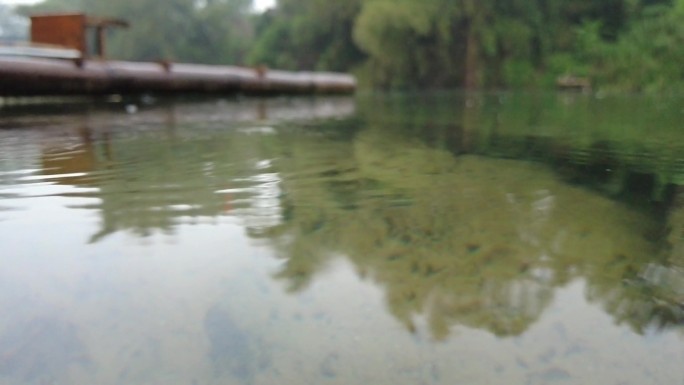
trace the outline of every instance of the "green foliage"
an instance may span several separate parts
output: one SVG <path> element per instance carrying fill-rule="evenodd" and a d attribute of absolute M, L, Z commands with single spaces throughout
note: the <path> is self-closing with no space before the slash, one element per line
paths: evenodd
<path fill-rule="evenodd" d="M 630 27 L 614 44 L 595 44 L 588 53 L 588 57 L 594 65 L 594 76 L 607 90 L 626 91 L 631 92 L 684 91 L 684 69 L 681 65 L 684 61 L 684 3 L 680 0 L 673 6 L 651 6 L 644 9 L 641 18 L 633 23 Z"/>
<path fill-rule="evenodd" d="M 356 21 L 354 32 L 354 41 L 369 55 L 373 71 L 374 81 L 382 86 L 394 88 L 415 86 L 425 82 L 426 76 L 442 72 L 439 54 L 433 47 L 445 44 L 440 39 L 440 32 L 445 31 L 447 36 L 451 26 L 447 24 L 438 24 L 439 11 L 432 6 L 435 2 L 418 3 L 408 0 L 400 1 L 377 0 L 365 2 L 360 15 Z"/>
<path fill-rule="evenodd" d="M 406 0 L 366 0 L 355 26 L 355 41 L 368 54 L 375 71 L 374 83 L 391 87 L 401 85 L 413 88 L 466 86 L 475 87 L 514 87 L 536 85 L 539 73 L 546 71 L 546 59 L 564 46 L 572 46 L 564 32 L 570 23 L 564 16 L 570 2 L 562 0 L 506 0 L 461 0 L 457 2 L 448 0 L 431 0 L 419 3 Z"/>
<path fill-rule="evenodd" d="M 276 7 L 262 14 L 252 14 L 250 0 L 46 0 L 36 5 L 20 7 L 23 13 L 66 11 L 79 11 L 128 19 L 133 25 L 129 31 L 111 33 L 109 48 L 111 56 L 135 60 L 166 59 L 189 62 L 264 65 L 269 67 L 296 70 L 326 70 L 355 72 L 362 82 L 377 88 L 394 89 L 455 88 L 511 88 L 554 87 L 559 76 L 571 75 L 590 79 L 594 85 L 607 90 L 652 92 L 684 89 L 684 7 L 684 0 L 341 0 L 278 0 Z"/>
<path fill-rule="evenodd" d="M 349 0 L 332 2 L 325 0 L 281 0 L 276 8 L 260 16 L 256 26 L 257 38 L 249 55 L 249 62 L 253 64 L 264 64 L 268 66 L 288 69 L 325 70 L 347 71 L 360 64 L 364 57 L 352 40 L 351 33 L 353 23 L 359 11 L 361 0 Z"/>

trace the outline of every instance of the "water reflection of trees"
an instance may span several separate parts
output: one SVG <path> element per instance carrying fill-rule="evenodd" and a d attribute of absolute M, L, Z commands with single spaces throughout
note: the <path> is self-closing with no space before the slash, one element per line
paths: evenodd
<path fill-rule="evenodd" d="M 276 132 L 255 125 L 237 126 L 225 131 L 186 131 L 169 124 L 166 131 L 138 132 L 111 140 L 104 131 L 82 132 L 80 144 L 65 151 L 47 151 L 43 165 L 57 173 L 85 173 L 64 180 L 72 184 L 97 186 L 100 202 L 89 207 L 101 211 L 102 227 L 92 240 L 126 229 L 142 236 L 157 230 L 171 232 L 179 223 L 229 215 L 253 220 L 247 234 L 270 241 L 286 263 L 277 275 L 294 292 L 303 290 L 335 257 L 351 260 L 359 275 L 385 289 L 388 310 L 409 330 L 415 330 L 417 318 L 425 317 L 434 338 L 445 338 L 454 324 L 482 328 L 499 335 L 518 335 L 537 319 L 552 300 L 555 289 L 578 277 L 588 281 L 588 298 L 601 303 L 616 319 L 642 331 L 651 326 L 666 327 L 683 323 L 684 281 L 680 252 L 666 252 L 656 240 L 660 225 L 654 216 L 582 188 L 567 185 L 545 167 L 496 157 L 518 157 L 542 159 L 566 148 L 567 142 L 510 131 L 504 136 L 481 111 L 469 111 L 467 102 L 461 109 L 442 110 L 442 115 L 419 109 L 409 119 L 395 115 L 397 108 L 364 115 L 368 122 L 361 127 L 331 122 L 333 130 L 309 132 L 302 126 Z M 264 191 L 275 182 L 263 179 L 277 172 L 277 191 Z M 258 204 L 259 193 L 268 198 L 268 204 Z M 487 154 L 490 150 L 495 158 L 461 154 Z M 499 146 L 503 137 L 511 143 Z"/>
<path fill-rule="evenodd" d="M 612 266 L 608 266 L 599 274 L 610 274 L 609 280 L 599 277 L 592 280 L 593 284 L 588 295 L 591 299 L 602 302 L 607 311 L 615 317 L 618 322 L 628 324 L 638 332 L 644 332 L 648 329 L 663 329 L 671 326 L 684 325 L 684 248 L 684 216 L 681 193 L 676 195 L 666 221 L 666 235 L 660 252 L 642 260 L 637 263 L 624 256 L 612 261 Z M 619 281 L 622 285 L 615 285 Z"/>
<path fill-rule="evenodd" d="M 639 332 L 651 326 L 664 327 L 684 324 L 684 202 L 680 187 L 684 182 L 681 157 L 683 139 L 679 122 L 679 103 L 677 98 L 610 98 L 598 100 L 587 95 L 491 94 L 447 97 L 401 97 L 372 105 L 367 113 L 380 126 L 391 126 L 386 119 L 398 124 L 393 128 L 434 148 L 446 148 L 452 153 L 478 153 L 490 157 L 534 160 L 551 166 L 559 177 L 571 183 L 589 187 L 603 195 L 651 212 L 660 223 L 652 230 L 642 229 L 648 239 L 657 243 L 657 249 L 647 253 L 618 254 L 604 261 L 589 259 L 581 275 L 589 280 L 588 297 L 600 302 L 621 322 L 629 324 Z M 423 135 L 420 131 L 427 128 L 431 131 L 429 136 Z"/>
<path fill-rule="evenodd" d="M 277 149 L 274 131 L 270 126 L 271 120 L 282 122 L 344 117 L 353 112 L 353 101 L 345 98 L 323 98 L 319 99 L 290 99 L 264 101 L 172 104 L 130 115 L 94 111 L 85 119 L 66 118 L 65 125 L 74 124 L 74 129 L 62 130 L 60 137 L 48 137 L 42 157 L 42 168 L 47 175 L 57 176 L 58 183 L 95 188 L 91 191 L 69 194 L 89 198 L 97 198 L 97 202 L 80 207 L 98 210 L 101 215 L 101 227 L 90 239 L 95 242 L 117 231 L 130 231 L 139 236 L 147 236 L 157 231 L 171 234 L 180 223 L 208 220 L 223 215 L 241 216 L 249 222 L 265 224 L 273 223 L 273 218 L 264 218 L 264 208 L 256 208 L 270 192 L 264 190 L 273 184 L 266 164 Z"/>
<path fill-rule="evenodd" d="M 520 334 L 537 318 L 552 299 L 554 289 L 577 277 L 587 278 L 592 296 L 602 286 L 613 288 L 622 299 L 647 312 L 640 302 L 649 299 L 646 293 L 638 291 L 636 300 L 630 291 L 622 289 L 625 271 L 643 271 L 658 251 L 658 246 L 646 238 L 659 226 L 652 217 L 580 188 L 567 186 L 542 167 L 514 161 L 467 156 L 457 157 L 446 151 L 427 147 L 414 138 L 389 135 L 382 127 L 372 127 L 356 136 L 353 147 L 339 153 L 341 167 L 301 181 L 286 179 L 283 183 L 289 214 L 285 223 L 272 233 L 286 264 L 278 277 L 287 281 L 291 290 L 301 290 L 333 257 L 343 256 L 352 261 L 360 274 L 385 289 L 389 311 L 412 331 L 416 315 L 426 315 L 433 337 L 444 338 L 454 324 L 485 328 L 500 336 Z M 650 322 L 661 315 L 651 311 L 648 319 L 629 318 L 633 322 Z M 279 164 L 284 171 L 297 164 L 297 158 Z M 301 148 L 293 154 L 308 156 Z M 598 296 L 607 302 L 611 297 Z"/>
<path fill-rule="evenodd" d="M 96 191 L 82 194 L 86 197 L 98 198 L 98 202 L 81 208 L 96 209 L 101 213 L 101 226 L 99 231 L 91 237 L 91 241 L 96 241 L 116 231 L 128 230 L 140 236 L 146 236 L 157 230 L 170 233 L 182 218 L 210 218 L 222 214 L 227 204 L 216 191 L 228 187 L 228 182 L 238 175 L 249 174 L 254 170 L 231 167 L 240 156 L 248 156 L 256 142 L 248 143 L 242 141 L 240 146 L 235 146 L 227 137 L 225 142 L 217 142 L 208 138 L 196 140 L 189 144 L 179 140 L 160 139 L 158 135 L 173 135 L 172 132 L 158 132 L 148 137 L 138 136 L 133 140 L 118 140 L 114 143 L 105 136 L 67 149 L 46 151 L 43 156 L 43 168 L 54 174 L 74 174 L 61 179 L 62 183 L 96 187 Z M 202 159 L 197 159 L 196 151 L 207 155 Z"/>

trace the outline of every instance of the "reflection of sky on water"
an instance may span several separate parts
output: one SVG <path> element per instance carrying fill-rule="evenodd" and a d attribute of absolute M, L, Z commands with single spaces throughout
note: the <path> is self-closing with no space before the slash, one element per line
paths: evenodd
<path fill-rule="evenodd" d="M 468 156 L 455 163 L 452 154 L 363 125 L 351 141 L 336 139 L 337 131 L 284 125 L 229 121 L 214 112 L 211 127 L 194 126 L 197 116 L 173 125 L 150 123 L 137 133 L 111 131 L 96 114 L 89 119 L 99 124 L 60 129 L 59 133 L 0 131 L 0 266 L 0 358 L 0 381 L 9 385 L 46 382 L 65 383 L 273 384 L 294 383 L 426 383 L 586 384 L 627 383 L 672 384 L 684 379 L 681 325 L 675 312 L 663 329 L 657 326 L 659 308 L 676 311 L 673 300 L 681 293 L 681 266 L 667 256 L 648 258 L 640 250 L 657 250 L 641 235 L 626 231 L 651 227 L 652 218 L 579 189 L 564 190 L 540 167 Z M 635 246 L 624 256 L 608 254 L 622 244 Z M 601 217 L 585 223 L 580 219 L 593 209 Z M 75 353 L 55 358 L 62 347 Z M 41 367 L 34 376 L 27 374 L 30 367 Z M 580 238 L 585 246 L 572 246 Z M 620 224 L 605 230 L 603 224 Z"/>
<path fill-rule="evenodd" d="M 231 181 L 239 185 L 245 184 L 250 187 L 222 189 L 215 192 L 226 199 L 226 211 L 229 215 L 241 218 L 244 222 L 245 227 L 257 231 L 276 226 L 282 221 L 279 183 L 281 182 L 278 173 L 258 172 L 267 170 L 271 168 L 271 160 L 257 161 L 255 167 L 256 173 L 248 178 L 238 178 Z"/>

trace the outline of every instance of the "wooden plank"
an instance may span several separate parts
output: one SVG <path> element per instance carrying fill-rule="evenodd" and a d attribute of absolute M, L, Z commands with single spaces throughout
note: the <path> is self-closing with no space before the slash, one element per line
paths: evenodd
<path fill-rule="evenodd" d="M 86 45 L 85 28 L 86 16 L 83 14 L 53 14 L 49 15 L 37 15 L 31 16 L 31 42 L 33 43 L 57 45 L 67 48 L 75 49 L 81 52 L 86 52 Z"/>

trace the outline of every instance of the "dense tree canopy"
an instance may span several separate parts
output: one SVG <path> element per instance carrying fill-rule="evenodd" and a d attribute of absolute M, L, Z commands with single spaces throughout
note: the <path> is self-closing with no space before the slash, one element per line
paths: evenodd
<path fill-rule="evenodd" d="M 25 40 L 27 36 L 27 22 L 15 14 L 10 7 L 2 4 L 0 4 L 0 42 L 6 41 L 10 42 L 18 40 Z"/>
<path fill-rule="evenodd" d="M 261 14 L 253 13 L 251 0 L 46 0 L 36 5 L 21 8 L 21 13 L 76 10 L 128 19 L 133 25 L 129 31 L 112 33 L 110 52 L 117 57 L 139 60 L 167 59 L 181 61 L 259 65 L 288 69 L 351 71 L 366 85 L 389 89 L 443 88 L 517 88 L 552 87 L 559 76 L 568 75 L 587 78 L 601 88 L 625 91 L 657 91 L 684 88 L 684 71 L 680 65 L 684 54 L 684 0 L 322 0 L 278 0 L 275 7 Z"/>
<path fill-rule="evenodd" d="M 350 36 L 354 21 L 359 12 L 361 5 L 361 0 L 330 1 L 326 0 L 280 0 L 276 9 L 265 12 L 257 21 L 257 39 L 250 55 L 250 61 L 254 64 L 265 64 L 276 67 L 291 69 L 324 70 L 348 70 L 356 65 L 363 59 L 363 55 Z"/>

